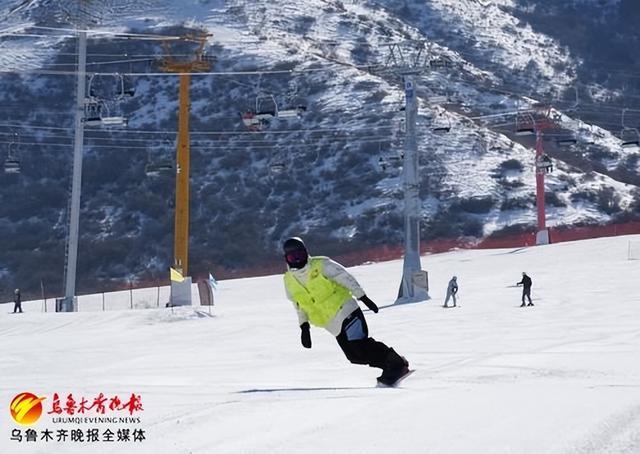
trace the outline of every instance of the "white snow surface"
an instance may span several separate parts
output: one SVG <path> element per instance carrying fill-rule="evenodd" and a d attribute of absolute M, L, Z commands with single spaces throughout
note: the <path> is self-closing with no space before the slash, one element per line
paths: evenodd
<path fill-rule="evenodd" d="M 319 329 L 312 329 L 313 348 L 307 351 L 300 346 L 296 314 L 284 296 L 281 275 L 220 282 L 212 317 L 205 308 L 127 310 L 107 312 L 40 313 L 41 302 L 26 302 L 24 315 L 8 315 L 11 305 L 3 305 L 0 317 L 0 402 L 7 406 L 17 393 L 93 395 L 139 393 L 145 410 L 140 413 L 147 440 L 137 444 L 21 443 L 9 441 L 13 423 L 7 410 L 0 411 L 0 452 L 5 453 L 123 453 L 534 453 L 640 453 L 640 293 L 637 288 L 640 262 L 627 260 L 628 242 L 640 240 L 639 235 L 516 249 L 458 251 L 422 257 L 423 267 L 429 271 L 432 299 L 428 302 L 382 308 L 378 314 L 366 311 L 371 335 L 405 355 L 416 372 L 396 389 L 375 388 L 376 370 L 348 363 L 331 335 Z M 373 300 L 383 307 L 393 302 L 402 268 L 401 260 L 357 267 L 350 269 Z M 514 286 L 523 270 L 533 278 L 534 307 L 519 308 L 520 290 Z M 460 284 L 460 308 L 441 308 L 448 279 L 455 274 Z M 34 426 L 61 427 L 44 418 Z"/>

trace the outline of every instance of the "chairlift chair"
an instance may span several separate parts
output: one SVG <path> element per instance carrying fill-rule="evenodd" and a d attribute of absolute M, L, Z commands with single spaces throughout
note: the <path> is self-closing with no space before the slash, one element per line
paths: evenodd
<path fill-rule="evenodd" d="M 6 159 L 4 163 L 4 172 L 8 174 L 16 174 L 20 173 L 21 169 L 20 165 L 20 161 L 18 157 L 18 135 L 14 133 L 14 137 L 11 141 L 8 146 L 7 155 Z"/>
<path fill-rule="evenodd" d="M 566 147 L 577 144 L 577 139 L 573 137 L 565 137 L 563 138 L 559 138 L 556 142 L 557 145 L 562 147 Z"/>
<path fill-rule="evenodd" d="M 382 171 L 387 171 L 393 168 L 398 168 L 402 167 L 402 157 L 395 155 L 391 154 L 386 156 L 380 156 L 378 160 L 378 164 Z"/>
<path fill-rule="evenodd" d="M 127 126 L 129 120 L 125 117 L 120 115 L 111 115 L 108 100 L 97 96 L 94 82 L 97 74 L 93 74 L 89 79 L 87 90 L 88 95 L 85 96 L 84 105 L 85 114 L 83 123 L 87 126 Z M 134 91 L 131 89 L 125 89 L 124 80 L 124 76 L 116 73 L 116 89 L 113 93 L 111 101 L 115 106 L 116 110 L 119 102 L 126 96 L 133 96 Z"/>
<path fill-rule="evenodd" d="M 451 68 L 452 66 L 452 61 L 449 57 L 443 56 L 441 56 L 430 60 L 429 63 L 430 68 L 434 69 L 438 69 Z"/>
<path fill-rule="evenodd" d="M 255 112 L 248 111 L 241 114 L 241 118 L 244 125 L 251 131 L 259 131 L 262 129 L 263 123 L 256 115 Z"/>
<path fill-rule="evenodd" d="M 100 126 L 102 119 L 101 115 L 102 107 L 102 103 L 92 96 L 90 96 L 85 98 L 84 103 L 84 116 L 83 121 L 86 126 Z"/>
<path fill-rule="evenodd" d="M 269 163 L 269 170 L 274 174 L 282 174 L 287 168 L 287 166 L 285 162 L 281 161 L 273 161 Z"/>
<path fill-rule="evenodd" d="M 547 173 L 549 173 L 553 171 L 553 163 L 551 159 L 548 155 L 543 153 L 536 160 L 536 168 Z"/>
<path fill-rule="evenodd" d="M 19 174 L 21 170 L 20 163 L 18 159 L 9 157 L 5 160 L 4 165 L 4 172 L 8 174 Z"/>
<path fill-rule="evenodd" d="M 284 151 L 276 151 L 270 158 L 268 164 L 269 172 L 273 175 L 279 175 L 283 173 L 288 169 L 290 162 L 290 157 L 288 153 Z"/>
<path fill-rule="evenodd" d="M 277 113 L 278 118 L 297 118 L 301 117 L 306 110 L 306 106 L 302 105 L 280 110 Z"/>
<path fill-rule="evenodd" d="M 257 95 L 255 102 L 255 106 L 254 110 L 249 110 L 241 113 L 241 118 L 244 125 L 251 131 L 260 131 L 274 118 L 278 116 L 278 107 L 274 96 L 262 93 Z"/>
<path fill-rule="evenodd" d="M 626 125 L 625 118 L 627 108 L 622 110 L 621 122 L 622 124 L 622 130 L 620 134 L 620 137 L 622 141 L 621 146 L 626 149 L 633 148 L 640 148 L 640 133 L 638 129 L 634 127 L 630 127 Z M 631 134 L 626 134 L 628 132 Z"/>
<path fill-rule="evenodd" d="M 147 176 L 152 177 L 158 177 L 164 175 L 168 175 L 173 173 L 174 168 L 172 162 L 168 161 L 161 161 L 156 163 L 148 163 L 145 167 L 145 172 Z"/>
<path fill-rule="evenodd" d="M 436 124 L 431 126 L 432 132 L 436 134 L 442 134 L 449 133 L 451 129 L 451 123 L 448 117 L 447 117 L 442 113 L 441 112 L 438 116 L 439 119 L 444 118 L 445 122 L 439 121 L 436 120 Z"/>
<path fill-rule="evenodd" d="M 383 151 L 382 143 L 378 143 L 378 150 L 379 156 L 378 163 L 383 171 L 387 171 L 391 167 L 397 168 L 402 166 L 403 161 L 404 157 L 404 152 L 402 148 L 398 148 L 394 147 L 399 151 L 397 153 L 391 152 L 387 152 Z M 389 146 L 389 143 L 384 147 Z"/>
<path fill-rule="evenodd" d="M 128 124 L 128 120 L 126 117 L 120 116 L 109 116 L 105 117 L 101 117 L 101 125 L 106 126 L 127 126 Z"/>
<path fill-rule="evenodd" d="M 536 133 L 535 127 L 527 125 L 528 126 L 519 126 L 516 128 L 515 135 L 518 136 L 526 136 L 535 135 Z"/>
<path fill-rule="evenodd" d="M 640 131 L 636 128 L 632 128 L 624 127 L 620 134 L 621 142 L 621 147 L 625 149 L 629 149 L 640 148 Z"/>
<path fill-rule="evenodd" d="M 273 118 L 278 116 L 278 106 L 276 100 L 274 96 L 269 94 L 262 93 L 257 95 L 255 102 L 255 114 L 258 116 L 269 116 Z"/>
<path fill-rule="evenodd" d="M 449 102 L 449 97 L 445 95 L 430 95 L 426 98 L 430 105 L 431 104 L 444 104 L 448 102 Z"/>

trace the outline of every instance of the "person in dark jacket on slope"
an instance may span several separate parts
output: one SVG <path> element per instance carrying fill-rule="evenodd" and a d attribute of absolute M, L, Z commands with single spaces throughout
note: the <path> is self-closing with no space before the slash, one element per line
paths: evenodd
<path fill-rule="evenodd" d="M 532 281 L 530 277 L 525 273 L 527 272 L 522 272 L 522 280 L 515 285 L 519 286 L 522 285 L 523 287 L 522 299 L 522 303 L 520 307 L 525 307 L 525 297 L 528 298 L 528 306 L 533 306 L 531 298 L 531 293 Z"/>
<path fill-rule="evenodd" d="M 14 308 L 13 313 L 19 312 L 22 313 L 23 311 L 21 305 L 21 294 L 19 289 L 15 289 L 14 294 Z"/>
<path fill-rule="evenodd" d="M 366 305 L 374 313 L 378 313 L 378 307 L 365 293 L 356 280 L 343 266 L 327 257 L 309 255 L 304 243 L 298 236 L 286 240 L 283 245 L 284 256 L 288 269 L 284 276 L 284 281 L 287 298 L 293 302 L 298 316 L 298 321 L 301 331 L 301 342 L 304 348 L 311 348 L 310 324 L 326 329 L 334 336 L 350 363 L 367 365 L 382 369 L 382 375 L 378 377 L 378 382 L 384 385 L 392 385 L 410 372 L 407 360 L 385 344 L 369 337 L 367 324 L 363 313 L 355 299 L 356 298 Z"/>

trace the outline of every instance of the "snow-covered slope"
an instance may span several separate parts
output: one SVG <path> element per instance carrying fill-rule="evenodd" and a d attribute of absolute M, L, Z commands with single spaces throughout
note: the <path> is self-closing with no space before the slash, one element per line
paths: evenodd
<path fill-rule="evenodd" d="M 417 304 L 385 307 L 377 314 L 366 312 L 371 335 L 391 345 L 408 358 L 417 371 L 397 389 L 375 388 L 376 370 L 347 363 L 331 335 L 313 328 L 313 349 L 301 348 L 295 312 L 283 296 L 281 276 L 221 281 L 212 317 L 200 308 L 54 314 L 40 313 L 40 302 L 26 303 L 24 315 L 9 315 L 5 304 L 0 315 L 0 400 L 6 407 L 16 394 L 26 391 L 47 397 L 43 404 L 46 413 L 52 409 L 52 394 L 80 396 L 140 394 L 144 410 L 133 414 L 142 420 L 136 424 L 57 424 L 45 413 L 35 427 L 40 430 L 137 427 L 145 431 L 146 440 L 137 443 L 19 442 L 9 440 L 15 426 L 6 410 L 0 413 L 0 452 L 25 453 L 127 452 L 150 453 L 386 453 L 393 452 L 464 453 L 637 453 L 640 440 L 640 384 L 637 275 L 640 262 L 626 260 L 629 241 L 640 242 L 638 235 L 520 249 L 461 251 L 422 257 L 423 267 L 429 271 L 432 300 Z M 356 267 L 351 270 L 373 300 L 384 307 L 393 301 L 402 266 L 399 261 Z M 520 289 L 514 286 L 523 270 L 533 278 L 534 307 L 519 308 Z M 447 281 L 455 273 L 460 283 L 460 308 L 444 310 L 441 306 Z"/>

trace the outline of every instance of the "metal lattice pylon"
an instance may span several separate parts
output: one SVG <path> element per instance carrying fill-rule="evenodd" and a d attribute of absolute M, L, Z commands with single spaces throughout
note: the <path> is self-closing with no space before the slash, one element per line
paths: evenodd
<path fill-rule="evenodd" d="M 421 202 L 419 196 L 419 169 L 416 126 L 418 108 L 417 91 L 417 76 L 433 69 L 431 52 L 425 41 L 406 41 L 401 43 L 392 43 L 387 45 L 387 54 L 383 64 L 376 68 L 377 72 L 400 76 L 403 81 L 405 100 L 405 133 L 403 167 L 404 207 L 404 245 L 405 251 L 403 263 L 403 272 L 396 304 L 423 301 L 429 299 L 428 273 L 422 269 L 420 255 L 420 234 Z"/>

